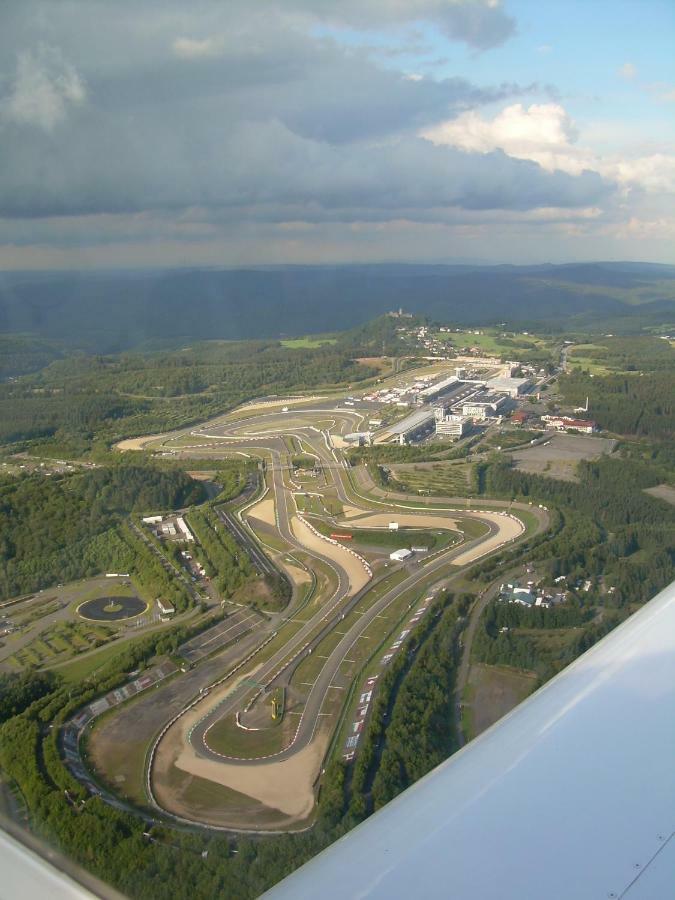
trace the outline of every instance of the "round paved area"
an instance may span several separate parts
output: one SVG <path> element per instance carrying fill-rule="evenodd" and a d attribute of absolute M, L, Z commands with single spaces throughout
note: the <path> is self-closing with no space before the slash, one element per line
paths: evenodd
<path fill-rule="evenodd" d="M 146 603 L 138 597 L 116 596 L 96 598 L 80 605 L 77 610 L 78 614 L 84 618 L 97 621 L 118 621 L 136 616 L 146 611 Z"/>

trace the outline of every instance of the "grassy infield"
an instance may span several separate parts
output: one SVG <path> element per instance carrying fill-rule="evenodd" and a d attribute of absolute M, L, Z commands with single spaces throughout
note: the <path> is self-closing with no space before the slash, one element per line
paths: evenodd
<path fill-rule="evenodd" d="M 55 623 L 48 633 L 38 635 L 8 659 L 17 669 L 32 666 L 49 666 L 61 663 L 67 659 L 92 650 L 104 643 L 112 641 L 119 633 L 119 626 L 90 621 L 82 621 L 77 615 L 76 610 L 83 602 L 110 594 L 111 588 L 105 585 L 99 585 L 80 595 L 70 605 L 72 620 Z M 25 614 L 18 611 L 11 618 L 17 625 L 28 626 L 38 619 L 57 611 L 61 607 L 53 598 L 47 597 L 37 604 L 33 603 Z M 58 671 L 69 681 L 76 681 L 81 670 L 88 674 L 98 666 L 97 661 L 93 665 L 87 660 L 76 660 L 71 664 L 74 675 L 70 676 L 70 666 L 61 666 Z M 114 594 L 122 596 L 139 596 L 133 587 L 116 583 L 114 587 Z M 6 639 L 12 641 L 20 636 L 16 635 Z M 116 645 L 112 651 L 108 658 L 117 650 Z M 99 660 L 100 654 L 95 654 L 95 659 Z M 120 625 L 129 620 L 122 620 Z"/>

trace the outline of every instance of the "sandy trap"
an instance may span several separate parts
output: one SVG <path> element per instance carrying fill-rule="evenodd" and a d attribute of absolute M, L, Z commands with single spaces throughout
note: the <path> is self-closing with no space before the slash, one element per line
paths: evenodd
<path fill-rule="evenodd" d="M 198 757 L 186 745 L 180 753 L 175 763 L 178 768 L 187 773 L 219 784 L 244 794 L 296 820 L 306 819 L 311 813 L 315 802 L 314 787 L 329 738 L 325 736 L 313 740 L 307 747 L 283 761 L 264 764 L 237 765 Z"/>
<path fill-rule="evenodd" d="M 360 557 L 341 545 L 320 536 L 312 530 L 308 524 L 297 516 L 293 516 L 291 523 L 292 531 L 299 542 L 309 550 L 321 555 L 327 556 L 345 570 L 349 579 L 350 587 L 350 593 L 354 593 L 367 584 L 371 576 Z"/>
<path fill-rule="evenodd" d="M 248 508 L 245 515 L 253 517 L 262 522 L 273 527 L 277 526 L 276 525 L 275 503 L 273 497 L 269 497 Z"/>
<path fill-rule="evenodd" d="M 497 528 L 497 532 L 481 542 L 476 546 L 461 553 L 452 560 L 453 564 L 462 566 L 471 563 L 519 537 L 525 530 L 521 521 L 509 514 L 504 514 L 481 511 L 480 515 L 475 517 L 482 520 L 488 520 Z"/>
<path fill-rule="evenodd" d="M 186 813 L 171 786 L 170 770 L 173 766 L 188 774 L 216 783 L 246 795 L 263 804 L 296 820 L 304 819 L 311 814 L 314 804 L 314 786 L 327 745 L 328 735 L 317 735 L 307 747 L 283 761 L 265 763 L 252 761 L 242 765 L 198 756 L 189 739 L 192 728 L 211 710 L 218 706 L 236 687 L 242 680 L 253 676 L 260 666 L 254 666 L 226 685 L 213 691 L 209 697 L 184 714 L 169 730 L 160 743 L 155 761 L 154 790 L 163 806 L 181 815 Z"/>

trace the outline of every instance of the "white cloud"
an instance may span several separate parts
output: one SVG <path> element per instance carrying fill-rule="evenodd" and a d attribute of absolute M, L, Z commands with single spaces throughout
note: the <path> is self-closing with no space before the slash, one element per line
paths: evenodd
<path fill-rule="evenodd" d="M 577 130 L 563 107 L 557 104 L 535 104 L 526 109 L 519 103 L 504 108 L 490 121 L 474 111 L 467 111 L 455 119 L 447 121 L 424 131 L 422 136 L 436 144 L 448 144 L 470 152 L 489 152 L 495 149 L 501 149 L 509 155 L 541 162 L 541 158 L 556 147 L 565 147 L 577 138 Z"/>
<path fill-rule="evenodd" d="M 629 62 L 625 62 L 618 70 L 619 76 L 625 80 L 630 81 L 634 79 L 637 75 L 637 67 L 633 63 Z"/>
<path fill-rule="evenodd" d="M 450 145 L 469 152 L 487 153 L 499 148 L 511 157 L 534 161 L 547 171 L 561 170 L 575 176 L 586 170 L 594 171 L 628 189 L 637 188 L 650 192 L 675 192 L 675 155 L 655 152 L 649 155 L 614 154 L 603 156 L 589 148 L 576 144 L 579 134 L 578 129 L 562 105 L 556 104 L 534 104 L 527 108 L 519 103 L 503 108 L 493 119 L 485 118 L 475 111 L 466 112 L 455 119 L 444 122 L 422 132 L 422 136 L 438 145 Z"/>
<path fill-rule="evenodd" d="M 186 37 L 179 37 L 174 40 L 172 46 L 172 50 L 177 57 L 183 59 L 197 59 L 214 58 L 220 56 L 224 52 L 225 46 L 225 42 L 222 37 L 217 36 L 213 36 L 202 39 L 197 39 Z"/>
<path fill-rule="evenodd" d="M 82 104 L 86 98 L 86 88 L 78 73 L 57 48 L 40 45 L 36 51 L 25 50 L 18 54 L 15 78 L 9 96 L 4 99 L 0 108 L 3 118 L 20 124 L 37 126 L 48 132 L 65 119 L 69 106 Z"/>

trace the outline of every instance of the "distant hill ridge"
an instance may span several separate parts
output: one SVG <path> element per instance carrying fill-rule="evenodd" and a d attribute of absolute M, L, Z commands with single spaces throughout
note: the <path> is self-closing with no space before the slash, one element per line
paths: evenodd
<path fill-rule="evenodd" d="M 675 321 L 675 266 L 626 262 L 600 262 L 562 265 L 510 266 L 385 264 L 330 266 L 276 266 L 241 269 L 187 269 L 102 272 L 0 273 L 0 332 L 31 334 L 64 342 L 68 346 L 102 352 L 128 349 L 148 342 L 173 343 L 183 340 L 264 338 L 345 330 L 400 306 L 419 315 L 470 326 L 506 322 L 512 327 L 531 325 L 553 330 L 600 329 L 629 332 L 645 326 Z"/>

